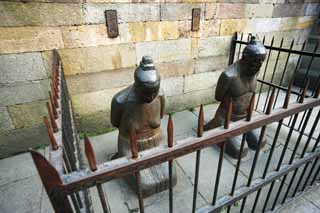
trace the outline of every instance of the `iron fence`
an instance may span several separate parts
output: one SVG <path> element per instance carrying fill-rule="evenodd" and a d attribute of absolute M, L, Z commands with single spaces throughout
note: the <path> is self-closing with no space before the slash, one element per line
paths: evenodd
<path fill-rule="evenodd" d="M 293 86 L 294 81 L 293 74 L 298 70 L 301 56 L 319 57 L 318 53 L 313 53 L 283 48 L 266 45 L 268 55 L 258 90 L 257 95 L 252 96 L 246 119 L 230 123 L 230 118 L 232 110 L 232 103 L 229 99 L 227 116 L 223 127 L 203 132 L 204 117 L 203 106 L 201 106 L 198 118 L 197 136 L 175 141 L 173 137 L 174 129 L 171 115 L 169 116 L 167 129 L 168 143 L 166 147 L 158 147 L 138 153 L 135 132 L 132 132 L 130 138 L 132 155 L 107 162 L 97 165 L 94 153 L 89 140 L 85 135 L 85 152 L 90 168 L 80 169 L 72 166 L 77 148 L 73 146 L 78 142 L 70 137 L 75 135 L 70 104 L 67 109 L 68 96 L 67 89 L 63 75 L 61 75 L 61 91 L 66 91 L 61 99 L 62 108 L 62 131 L 64 142 L 62 147 L 55 143 L 53 134 L 52 145 L 53 149 L 65 153 L 64 162 L 71 161 L 68 172 L 61 172 L 61 163 L 56 166 L 56 161 L 50 160 L 50 162 L 39 153 L 31 151 L 34 160 L 55 212 L 65 212 L 80 211 L 81 208 L 90 212 L 90 208 L 84 208 L 88 203 L 83 201 L 79 192 L 83 192 L 91 187 L 97 187 L 99 195 L 104 212 L 110 212 L 110 205 L 102 186 L 106 182 L 132 174 L 136 176 L 137 193 L 138 197 L 140 212 L 144 212 L 144 205 L 140 187 L 140 171 L 168 161 L 169 182 L 172 183 L 172 161 L 177 158 L 192 153 L 196 153 L 193 197 L 192 204 L 192 212 L 218 212 L 225 208 L 229 212 L 233 210 L 237 202 L 241 201 L 240 212 L 244 211 L 249 196 L 255 195 L 254 201 L 251 211 L 256 212 L 258 202 L 262 202 L 263 206 L 261 211 L 274 210 L 279 206 L 287 201 L 289 197 L 294 197 L 315 184 L 318 180 L 320 169 L 319 161 L 320 155 L 319 145 L 320 137 L 313 136 L 317 129 L 320 116 L 320 111 L 316 108 L 320 106 L 319 87 L 312 92 L 308 91 L 308 83 L 307 76 L 303 88 L 297 88 Z M 241 153 L 237 160 L 235 172 L 232 176 L 224 177 L 221 172 L 225 161 L 224 154 L 225 145 L 230 137 L 242 136 L 240 152 L 242 153 L 247 132 L 261 127 L 259 140 L 245 185 L 239 185 L 239 180 L 241 161 Z M 216 177 L 211 177 L 214 181 L 212 193 L 212 202 L 204 206 L 197 206 L 197 201 L 199 178 L 200 169 L 202 149 L 213 145 L 219 145 L 220 149 L 218 164 L 216 171 Z M 270 150 L 264 166 L 262 176 L 256 177 L 257 163 L 261 153 L 261 144 L 266 136 L 267 126 L 276 125 Z M 266 78 L 272 51 L 276 51 L 275 66 L 276 68 L 282 53 L 286 53 L 288 58 L 281 73 L 277 68 L 271 74 L 270 79 Z M 240 56 L 243 46 L 248 43 L 235 37 L 232 42 L 229 62 L 232 63 L 236 55 Z M 290 74 L 291 81 L 285 85 L 284 81 L 290 57 L 294 54 L 298 55 L 295 70 Z M 219 194 L 220 182 L 222 178 L 233 178 L 230 194 Z M 280 156 L 274 154 L 279 138 L 280 132 L 285 128 L 289 130 L 285 140 Z M 174 206 L 172 184 L 169 184 L 169 195 L 168 212 L 174 212 Z M 292 143 L 293 147 L 288 163 L 283 160 L 288 152 L 288 148 Z M 262 200 L 261 195 L 263 189 L 269 188 L 266 199 Z M 271 161 L 277 157 L 277 163 L 275 168 L 271 169 Z M 275 76 L 280 72 L 280 82 L 275 82 Z M 308 123 L 312 124 L 309 133 L 305 133 Z M 297 140 L 292 139 L 293 132 L 298 132 Z M 301 143 L 303 136 L 307 136 L 307 140 L 303 146 Z M 285 99 L 278 98 L 284 90 Z M 280 180 L 280 187 L 275 188 L 276 182 Z M 311 114 L 316 112 L 315 118 L 311 121 Z M 292 100 L 294 95 L 298 97 L 296 101 Z M 303 119 L 297 124 L 302 114 Z M 302 152 L 297 151 L 302 145 Z M 253 115 L 254 110 L 260 113 Z M 270 196 L 275 193 L 275 198 Z"/>

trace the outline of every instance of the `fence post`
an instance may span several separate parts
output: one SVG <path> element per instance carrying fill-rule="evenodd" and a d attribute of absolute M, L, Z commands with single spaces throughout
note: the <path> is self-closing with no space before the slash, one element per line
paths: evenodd
<path fill-rule="evenodd" d="M 63 184 L 58 173 L 54 167 L 48 162 L 46 158 L 36 151 L 30 150 L 31 155 L 36 166 L 39 174 L 48 196 L 55 211 L 57 213 L 73 212 L 72 208 L 70 204 L 67 196 L 61 189 L 62 184 Z"/>

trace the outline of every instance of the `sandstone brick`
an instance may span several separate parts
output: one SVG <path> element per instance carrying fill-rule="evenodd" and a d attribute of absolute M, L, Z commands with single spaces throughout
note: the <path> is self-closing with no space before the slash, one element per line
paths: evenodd
<path fill-rule="evenodd" d="M 10 106 L 9 105 L 8 110 L 12 119 L 15 128 L 23 128 L 37 126 L 43 123 L 43 116 L 45 116 L 48 114 L 45 102 L 32 102 L 30 103 Z"/>
<path fill-rule="evenodd" d="M 63 42 L 60 29 L 56 28 L 47 27 L 49 28 L 41 27 L 25 27 L 21 28 L 0 28 L 0 54 L 5 53 L 12 53 L 27 52 L 49 50 L 54 49 L 63 48 Z"/>
<path fill-rule="evenodd" d="M 73 75 L 83 73 L 87 73 L 98 72 L 108 70 L 119 69 L 123 68 L 132 67 L 136 65 L 136 58 L 135 49 L 132 44 L 121 44 L 117 45 L 114 45 L 84 48 L 72 49 L 67 49 L 59 50 L 62 59 L 64 70 L 66 75 Z"/>
<path fill-rule="evenodd" d="M 206 3 L 205 6 L 205 19 L 212 19 L 216 17 L 217 9 L 218 4 L 216 3 Z"/>
<path fill-rule="evenodd" d="M 252 33 L 257 33 L 268 32 L 277 31 L 281 30 L 281 26 L 282 18 L 253 18 L 255 19 L 250 19 L 248 20 L 247 29 L 246 31 Z"/>
<path fill-rule="evenodd" d="M 71 96 L 72 103 L 75 114 L 77 117 L 82 116 L 88 116 L 95 113 L 99 112 L 103 112 L 110 111 L 111 107 L 111 102 L 112 98 L 116 93 L 125 88 L 126 87 L 122 87 L 120 88 L 116 88 L 97 91 L 89 93 L 75 95 Z"/>
<path fill-rule="evenodd" d="M 281 27 L 280 29 L 284 31 L 286 30 L 299 29 L 303 29 L 312 27 L 314 23 L 316 20 L 316 18 L 312 16 L 306 16 L 304 17 L 293 17 L 283 18 L 281 21 Z"/>
<path fill-rule="evenodd" d="M 49 144 L 49 139 L 48 134 L 44 126 L 37 126 L 37 127 L 17 129 L 13 130 L 11 130 L 0 133 L 0 159 L 3 158 L 8 157 L 16 153 L 23 152 L 27 151 L 30 148 L 36 148 L 40 146 L 47 145 Z"/>
<path fill-rule="evenodd" d="M 220 31 L 220 20 L 219 20 L 213 19 L 215 20 L 201 20 L 200 25 L 199 37 L 203 38 L 207 37 L 216 36 L 214 35 L 219 35 Z M 195 37 L 194 35 L 193 37 Z"/>
<path fill-rule="evenodd" d="M 178 39 L 180 35 L 179 30 L 179 23 L 176 21 L 172 22 L 166 21 L 163 21 L 159 22 L 136 22 L 128 23 L 128 26 L 130 37 L 131 42 L 137 42 L 152 41 L 163 40 Z"/>
<path fill-rule="evenodd" d="M 167 99 L 167 103 L 166 112 L 172 112 L 179 111 L 196 107 L 200 105 L 201 104 L 207 104 L 215 102 L 214 98 L 215 88 L 209 88 L 207 89 L 194 91 L 175 96 L 168 97 Z"/>
<path fill-rule="evenodd" d="M 224 19 L 226 20 L 221 20 L 220 33 L 220 35 L 232 35 L 236 32 L 243 32 L 247 31 L 248 19 Z"/>
<path fill-rule="evenodd" d="M 8 130 L 15 128 L 14 127 L 12 123 L 11 119 L 6 107 L 0 107 L 0 132 Z"/>
<path fill-rule="evenodd" d="M 219 3 L 217 7 L 216 18 L 223 19 L 230 19 L 241 18 L 245 17 L 245 4 L 241 4 L 225 3 Z"/>
<path fill-rule="evenodd" d="M 201 19 L 205 18 L 204 17 L 205 5 L 204 3 L 197 4 L 185 3 L 178 3 L 180 4 L 172 3 L 163 3 L 165 4 L 161 4 L 161 20 L 171 21 L 180 20 L 191 20 L 192 18 L 192 9 L 195 8 L 201 8 Z"/>
<path fill-rule="evenodd" d="M 175 77 L 171 78 L 165 79 L 161 81 L 161 87 L 163 90 L 165 95 L 167 96 L 171 96 L 178 95 L 183 93 L 184 83 L 184 77 Z"/>
<path fill-rule="evenodd" d="M 154 3 L 150 3 L 140 4 L 141 3 L 134 4 L 130 3 L 118 4 L 95 4 L 87 3 L 84 8 L 85 14 L 85 19 L 87 23 L 105 23 L 105 19 L 104 12 L 106 10 L 113 10 L 111 9 L 117 10 L 118 20 L 119 23 L 128 22 L 152 21 L 160 21 L 160 8 L 159 4 Z"/>
<path fill-rule="evenodd" d="M 0 106 L 5 106 L 24 103 L 41 100 L 44 100 L 48 98 L 49 84 L 49 80 L 42 80 L 40 81 L 27 82 L 16 84 L 11 84 L 0 86 Z"/>
<path fill-rule="evenodd" d="M 205 39 L 200 39 L 199 44 L 199 57 L 217 56 L 222 55 L 227 55 L 229 52 L 231 41 L 231 36 L 212 36 L 214 37 L 203 38 Z"/>
<path fill-rule="evenodd" d="M 22 54 L 18 54 L 0 55 L 0 83 L 10 83 L 20 81 L 37 80 L 47 78 L 46 71 L 43 64 L 42 58 L 40 53 L 26 53 Z"/>
<path fill-rule="evenodd" d="M 190 75 L 185 77 L 184 92 L 187 93 L 189 92 L 198 90 L 207 89 L 215 86 L 219 77 L 221 73 L 221 71 L 214 71 L 214 72 L 196 73 L 198 74 Z"/>
<path fill-rule="evenodd" d="M 76 75 L 68 76 L 67 80 L 69 92 L 72 96 L 73 95 L 84 93 L 88 93 L 97 91 L 102 90 L 114 88 L 126 86 L 132 83 L 134 79 L 133 72 L 134 74 L 134 68 L 129 68 L 131 69 L 126 69 L 116 70 L 101 72 L 85 74 Z"/>
<path fill-rule="evenodd" d="M 273 5 L 271 4 L 246 4 L 245 7 L 245 17 L 252 18 L 257 18 L 272 17 L 273 9 Z"/>
<path fill-rule="evenodd" d="M 186 60 L 191 58 L 191 39 L 180 39 L 178 40 L 159 41 L 153 42 L 145 42 L 137 43 L 136 45 L 137 59 L 137 63 L 141 61 L 142 56 L 146 55 L 150 55 L 153 58 L 154 62 L 167 62 L 177 60 Z"/>
<path fill-rule="evenodd" d="M 176 61 L 165 62 L 161 63 L 155 63 L 156 68 L 160 74 L 161 78 L 163 79 L 175 77 L 192 74 L 193 73 L 194 61 L 191 59 L 188 60 Z"/>
<path fill-rule="evenodd" d="M 271 4 L 249 4 L 237 3 L 239 4 L 231 3 L 219 3 L 217 7 L 216 14 L 215 18 L 228 19 L 248 18 L 267 17 L 272 17 L 273 5 Z"/>
<path fill-rule="evenodd" d="M 274 7 L 272 16 L 275 17 L 284 17 L 299 16 L 303 14 L 303 4 L 275 4 Z"/>
<path fill-rule="evenodd" d="M 27 3 L 5 2 L 0 2 L 0 19 L 1 20 L 0 26 L 50 26 L 73 25 L 80 24 L 84 23 L 84 18 L 81 4 L 70 4 L 52 3 L 48 4 L 38 3 Z"/>
<path fill-rule="evenodd" d="M 110 120 L 110 111 L 100 111 L 89 115 L 81 116 L 76 116 L 76 124 L 79 131 L 89 131 L 98 132 L 104 129 L 113 127 Z"/>
<path fill-rule="evenodd" d="M 217 70 L 221 70 L 226 68 L 228 65 L 229 56 L 227 55 L 223 55 L 221 56 L 217 56 L 200 58 L 196 59 L 194 71 L 196 72 L 194 73 L 211 72 Z"/>
<path fill-rule="evenodd" d="M 53 59 L 54 61 L 53 56 L 53 51 L 45 51 L 41 52 L 41 54 L 43 62 L 47 76 L 51 78 L 52 77 L 52 73 Z"/>
<path fill-rule="evenodd" d="M 62 34 L 64 42 L 65 48 L 69 48 L 86 47 L 90 46 L 109 45 L 122 43 L 126 43 L 129 41 L 125 40 L 126 36 L 122 36 L 123 33 L 126 33 L 127 30 L 123 28 L 125 28 L 124 24 L 120 24 L 119 27 L 120 36 L 119 36 L 115 38 L 109 38 L 107 34 L 107 29 L 105 24 L 101 24 L 97 25 L 87 25 L 67 27 L 63 27 L 62 30 Z"/>

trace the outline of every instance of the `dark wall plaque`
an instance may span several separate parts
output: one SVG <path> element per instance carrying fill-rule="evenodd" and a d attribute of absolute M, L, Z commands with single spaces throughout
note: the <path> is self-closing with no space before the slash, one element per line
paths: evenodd
<path fill-rule="evenodd" d="M 194 31 L 198 31 L 200 29 L 200 25 L 201 9 L 199 8 L 193 8 L 192 11 L 192 29 L 190 30 Z"/>
<path fill-rule="evenodd" d="M 105 13 L 106 22 L 108 37 L 113 38 L 117 37 L 119 34 L 118 28 L 117 11 L 115 10 L 106 10 Z"/>

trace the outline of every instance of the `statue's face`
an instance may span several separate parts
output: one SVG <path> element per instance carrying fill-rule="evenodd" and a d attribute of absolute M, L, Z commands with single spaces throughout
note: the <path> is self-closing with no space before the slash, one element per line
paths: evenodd
<path fill-rule="evenodd" d="M 150 88 L 147 87 L 143 85 L 135 85 L 135 88 L 136 92 L 140 99 L 141 100 L 145 103 L 151 103 L 158 95 L 159 91 L 159 87 L 157 86 Z"/>
<path fill-rule="evenodd" d="M 243 57 L 243 64 L 245 68 L 244 71 L 245 71 L 244 74 L 248 76 L 252 76 L 256 75 L 259 71 L 266 57 L 265 55 L 258 55 L 254 56 L 248 57 Z"/>

